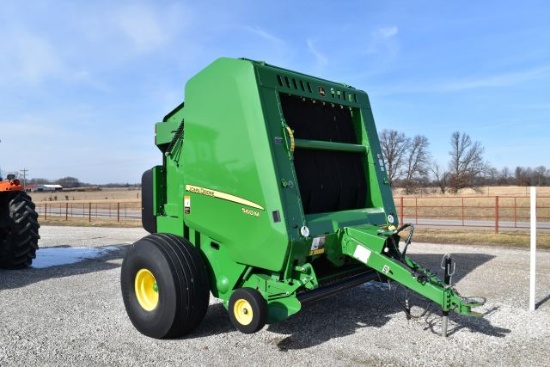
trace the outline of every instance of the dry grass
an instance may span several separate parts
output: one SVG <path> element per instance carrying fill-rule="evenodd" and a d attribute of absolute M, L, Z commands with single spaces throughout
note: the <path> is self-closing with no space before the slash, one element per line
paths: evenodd
<path fill-rule="evenodd" d="M 530 188 L 525 186 L 484 186 L 477 189 L 478 190 L 468 189 L 462 189 L 456 194 L 452 194 L 448 193 L 444 194 L 440 194 L 438 188 L 425 188 L 412 196 L 446 197 L 478 196 L 526 196 L 530 195 Z M 550 187 L 537 187 L 537 196 L 550 196 Z M 404 189 L 394 189 L 394 196 L 400 196 L 404 195 Z"/>
<path fill-rule="evenodd" d="M 35 203 L 45 202 L 63 202 L 67 201 L 74 202 L 94 202 L 103 201 L 107 202 L 109 201 L 113 202 L 128 201 L 141 201 L 141 191 L 133 189 L 113 188 L 108 188 L 103 190 L 93 191 L 70 191 L 48 192 L 32 192 L 30 195 Z"/>
<path fill-rule="evenodd" d="M 394 198 L 398 213 L 401 214 L 401 205 L 403 205 L 403 217 L 415 218 L 450 219 L 481 220 L 494 221 L 497 214 L 497 198 L 493 197 L 477 196 L 470 196 L 462 197 L 450 196 L 446 197 L 438 196 L 424 196 L 420 197 L 406 196 L 398 196 Z M 498 198 L 498 216 L 501 221 L 518 222 L 525 222 L 529 220 L 530 214 L 530 201 L 529 197 L 523 196 L 503 196 Z M 539 221 L 544 222 L 550 222 L 550 196 L 537 195 L 537 216 Z"/>
<path fill-rule="evenodd" d="M 415 228 L 414 241 L 421 242 L 429 242 L 447 244 L 485 245 L 492 246 L 520 248 L 528 248 L 530 244 L 530 236 L 528 231 L 513 231 L 501 232 L 495 235 L 494 230 L 451 229 Z M 537 248 L 550 249 L 550 233 L 544 232 L 537 232 Z"/>

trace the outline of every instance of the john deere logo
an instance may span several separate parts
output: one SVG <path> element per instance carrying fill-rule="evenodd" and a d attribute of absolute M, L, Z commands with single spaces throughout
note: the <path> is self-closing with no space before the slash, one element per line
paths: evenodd
<path fill-rule="evenodd" d="M 326 97 L 326 92 L 324 88 L 322 87 L 318 87 L 318 91 L 320 95 L 324 97 L 325 95 Z"/>

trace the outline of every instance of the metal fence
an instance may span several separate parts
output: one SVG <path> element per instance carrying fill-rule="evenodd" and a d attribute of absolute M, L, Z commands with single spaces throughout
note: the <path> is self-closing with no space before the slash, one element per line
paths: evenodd
<path fill-rule="evenodd" d="M 505 196 L 483 197 L 479 196 L 463 197 L 430 197 L 400 196 L 395 198 L 396 209 L 402 223 L 413 223 L 419 225 L 453 227 L 457 226 L 486 228 L 493 229 L 497 233 L 501 230 L 527 230 L 529 226 L 529 196 Z M 75 221 L 86 221 L 141 222 L 141 201 L 132 201 L 106 202 L 97 201 L 91 202 L 74 202 L 70 201 L 56 202 L 39 202 L 35 204 L 41 219 L 48 220 Z M 538 196 L 537 201 L 537 227 L 541 230 L 550 231 L 550 196 Z"/>
<path fill-rule="evenodd" d="M 141 201 L 101 202 L 76 202 L 66 201 L 64 202 L 40 202 L 36 203 L 36 209 L 41 219 L 46 220 L 61 220 L 68 221 L 83 220 L 91 222 L 94 221 L 114 221 L 118 222 L 129 221 L 141 222 Z"/>
<path fill-rule="evenodd" d="M 401 223 L 410 222 L 420 225 L 454 227 L 458 226 L 486 228 L 493 229 L 497 234 L 501 230 L 529 230 L 530 212 L 530 196 L 504 196 L 482 197 L 478 196 L 466 197 L 411 197 L 403 196 L 395 198 L 396 207 Z M 537 196 L 537 229 L 546 231 L 550 231 L 550 196 Z"/>

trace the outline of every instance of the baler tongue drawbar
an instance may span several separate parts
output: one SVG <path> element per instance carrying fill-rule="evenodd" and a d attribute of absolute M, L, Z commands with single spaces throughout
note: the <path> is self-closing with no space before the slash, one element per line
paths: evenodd
<path fill-rule="evenodd" d="M 406 250 L 412 239 L 413 227 L 410 223 L 397 230 L 372 226 L 347 227 L 341 230 L 341 241 L 343 254 L 352 257 L 390 279 L 417 293 L 440 306 L 443 314 L 442 325 L 442 335 L 447 337 L 447 318 L 450 310 L 464 315 L 477 316 L 483 315 L 471 310 L 476 307 L 481 306 L 485 303 L 485 299 L 478 297 L 462 297 L 451 285 L 451 277 L 454 273 L 454 265 L 448 254 L 443 257 L 442 266 L 445 271 L 444 280 L 439 279 L 436 274 L 418 264 L 406 255 Z M 406 227 L 411 227 L 403 252 L 399 251 L 399 238 L 398 233 Z"/>

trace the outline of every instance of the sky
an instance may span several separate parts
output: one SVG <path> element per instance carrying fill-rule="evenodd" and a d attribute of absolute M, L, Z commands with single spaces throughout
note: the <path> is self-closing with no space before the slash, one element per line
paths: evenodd
<path fill-rule="evenodd" d="M 455 130 L 465 133 L 485 147 L 485 159 L 496 168 L 550 166 L 550 21 L 550 1 L 505 1 L 367 0 L 333 1 L 324 0 L 138 1 L 1 0 L 0 7 L 0 168 L 4 174 L 25 169 L 27 178 L 59 179 L 68 176 L 93 184 L 140 182 L 142 172 L 161 162 L 161 154 L 154 144 L 154 124 L 184 100 L 184 87 L 187 80 L 218 57 L 246 57 L 315 76 L 348 84 L 369 94 L 378 130 L 395 129 L 409 136 L 426 135 L 433 158 L 444 167 L 449 162 L 450 137 Z"/>

